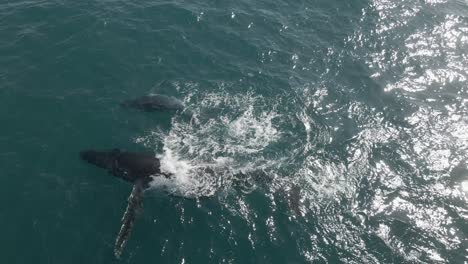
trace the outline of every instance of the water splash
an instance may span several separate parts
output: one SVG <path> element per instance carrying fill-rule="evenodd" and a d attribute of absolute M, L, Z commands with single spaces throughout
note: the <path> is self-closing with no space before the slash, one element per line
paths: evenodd
<path fill-rule="evenodd" d="M 249 171 L 257 171 L 271 166 L 276 161 L 264 157 L 267 149 L 281 138 L 281 132 L 275 127 L 274 120 L 280 116 L 275 110 L 264 111 L 266 102 L 263 97 L 251 94 L 239 95 L 231 95 L 225 92 L 214 92 L 201 97 L 197 94 L 191 93 L 186 96 L 185 102 L 191 115 L 189 119 L 184 115 L 174 117 L 172 121 L 172 127 L 169 132 L 155 131 L 136 140 L 153 148 L 160 139 L 164 145 L 162 153 L 158 157 L 161 161 L 161 169 L 165 172 L 175 174 L 172 180 L 160 179 L 153 181 L 153 187 L 162 187 L 171 193 L 188 197 L 210 196 L 223 189 L 229 188 L 232 184 L 242 182 L 249 185 L 249 179 L 243 179 L 239 182 L 239 175 L 246 176 Z M 252 187 L 243 186 L 248 190 Z M 211 113 L 220 113 L 215 116 Z"/>

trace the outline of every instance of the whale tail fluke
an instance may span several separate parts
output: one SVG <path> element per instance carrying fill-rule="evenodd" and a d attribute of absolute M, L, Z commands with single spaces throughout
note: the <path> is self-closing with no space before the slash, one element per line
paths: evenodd
<path fill-rule="evenodd" d="M 115 242 L 114 253 L 115 257 L 119 259 L 127 242 L 134 224 L 136 218 L 141 211 L 143 206 L 143 195 L 144 187 L 145 183 L 140 180 L 135 182 L 131 193 L 128 199 L 127 207 L 121 221 L 122 221 L 121 228 Z"/>

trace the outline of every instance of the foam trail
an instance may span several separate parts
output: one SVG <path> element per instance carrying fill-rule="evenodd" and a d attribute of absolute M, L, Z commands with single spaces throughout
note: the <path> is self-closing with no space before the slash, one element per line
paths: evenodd
<path fill-rule="evenodd" d="M 262 96 L 249 94 L 231 95 L 223 92 L 217 93 L 206 94 L 203 98 L 197 100 L 197 96 L 189 94 L 184 101 L 192 115 L 191 119 L 187 120 L 185 116 L 177 116 L 173 118 L 171 130 L 165 134 L 160 131 L 154 132 L 146 138 L 137 140 L 146 144 L 155 144 L 154 139 L 159 139 L 163 141 L 163 153 L 157 157 L 161 160 L 161 171 L 175 175 L 170 179 L 163 179 L 155 176 L 150 186 L 154 188 L 162 188 L 171 194 L 189 197 L 211 196 L 221 189 L 229 188 L 238 175 L 249 175 L 248 171 L 257 171 L 275 163 L 274 160 L 264 158 L 266 149 L 281 138 L 281 133 L 274 124 L 273 120 L 281 116 L 274 110 L 256 106 L 269 105 Z M 246 179 L 244 184 L 249 184 L 248 189 L 252 188 L 251 180 Z M 213 112 L 221 113 L 213 116 Z"/>

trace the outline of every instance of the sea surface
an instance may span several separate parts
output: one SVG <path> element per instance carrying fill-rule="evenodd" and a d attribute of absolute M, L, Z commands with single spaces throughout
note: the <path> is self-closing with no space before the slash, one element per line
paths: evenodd
<path fill-rule="evenodd" d="M 294 0 L 227 1 L 85 0 L 0 0 L 0 263 L 182 263 L 468 263 L 468 2 L 464 0 Z M 161 159 L 163 170 L 177 175 L 170 181 L 155 180 L 145 194 L 143 208 L 120 260 L 113 256 L 114 243 L 132 186 L 101 169 L 81 161 L 78 154 L 83 149 L 114 149 L 153 152 Z M 163 94 L 181 99 L 187 107 L 181 111 L 148 113 L 120 107 L 121 101 L 149 94 Z"/>

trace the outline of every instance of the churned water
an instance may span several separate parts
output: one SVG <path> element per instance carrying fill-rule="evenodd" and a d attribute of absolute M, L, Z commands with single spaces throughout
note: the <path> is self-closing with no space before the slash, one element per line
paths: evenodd
<path fill-rule="evenodd" d="M 429 263 L 468 263 L 468 17 L 468 3 L 464 0 L 377 0 L 183 1 L 87 1 L 47 0 L 15 1 L 3 0 L 0 4 L 0 227 L 0 263 Z M 163 170 L 176 174 L 172 180 L 156 179 L 145 193 L 144 207 L 120 261 L 113 256 L 113 247 L 131 185 L 79 160 L 78 152 L 88 148 L 101 149 L 121 148 L 133 151 L 153 151 L 161 160 Z M 120 101 L 148 94 L 163 94 L 181 99 L 186 107 L 183 111 L 147 113 L 120 107 Z"/>

